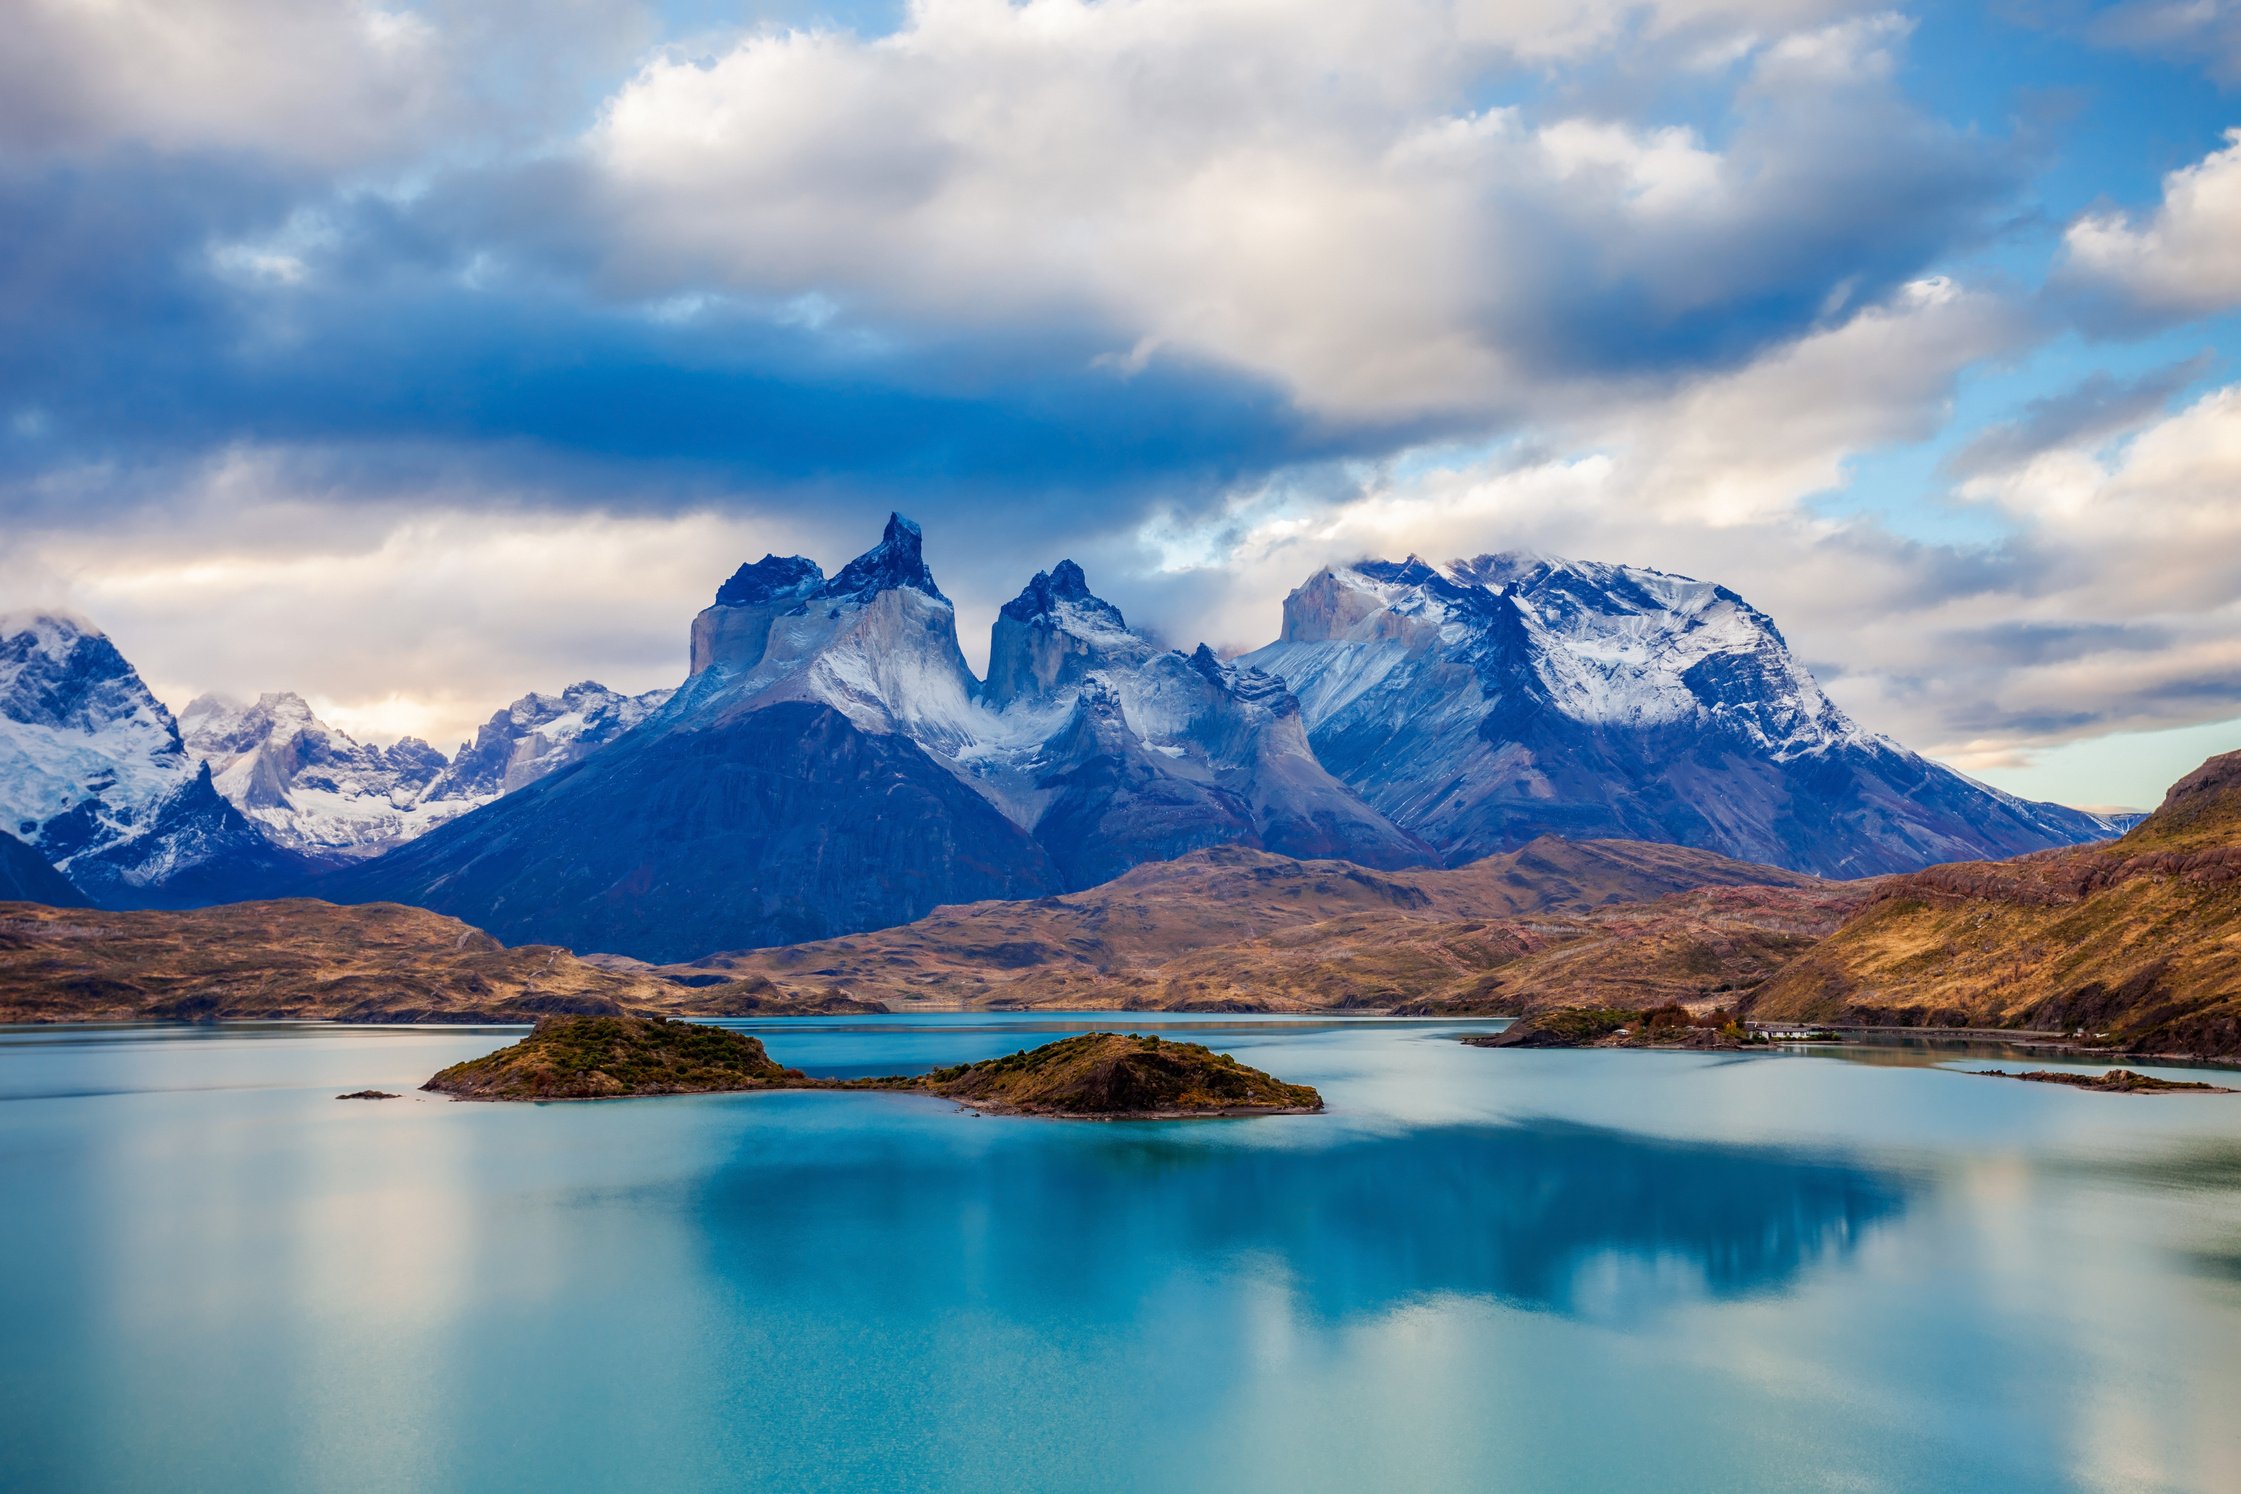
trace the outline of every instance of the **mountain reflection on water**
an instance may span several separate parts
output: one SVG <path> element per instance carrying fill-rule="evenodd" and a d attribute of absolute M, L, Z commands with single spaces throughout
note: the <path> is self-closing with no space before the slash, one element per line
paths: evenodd
<path fill-rule="evenodd" d="M 763 1153 L 717 1173 L 707 1184 L 708 1237 L 728 1271 L 777 1287 L 852 1275 L 857 1292 L 903 1299 L 952 1298 L 968 1284 L 1021 1311 L 1058 1310 L 1112 1297 L 1120 1284 L 1193 1260 L 1209 1267 L 1255 1255 L 1288 1275 L 1298 1308 L 1332 1319 L 1376 1312 L 1431 1293 L 1485 1296 L 1530 1309 L 1585 1317 L 1663 1293 L 1731 1298 L 1783 1289 L 1814 1264 L 1846 1256 L 1866 1233 L 1905 1210 L 1908 1192 L 1901 1178 L 1840 1160 L 1645 1137 L 1570 1123 L 1456 1125 L 1314 1146 L 1228 1145 L 1165 1131 L 1026 1122 L 1034 1130 L 974 1156 L 896 1137 L 867 1150 L 861 1136 L 776 1159 Z M 915 1248 L 900 1258 L 876 1247 L 907 1238 Z"/>
<path fill-rule="evenodd" d="M 0 1489 L 451 1490 L 530 1489 L 1298 1494 L 1329 1490 L 2241 1489 L 2241 1097 L 2136 1099 L 1833 1058 L 1475 1050 L 1435 1025 L 1270 1022 L 1199 1029 L 1245 1062 L 1322 1089 L 1327 1115 L 1143 1126 L 977 1118 L 921 1096 L 781 1093 L 551 1106 L 449 1104 L 413 1088 L 432 1071 L 505 1042 L 502 1032 L 185 1028 L 0 1035 L 0 1482 Z M 1034 1021 L 966 1016 L 783 1026 L 772 1051 L 815 1072 L 892 1072 L 995 1055 L 1111 1016 Z M 377 1106 L 335 1102 L 366 1086 L 405 1096 Z"/>

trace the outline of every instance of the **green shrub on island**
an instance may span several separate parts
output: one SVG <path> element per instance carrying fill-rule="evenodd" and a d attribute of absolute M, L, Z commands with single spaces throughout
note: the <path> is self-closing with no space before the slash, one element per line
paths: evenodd
<path fill-rule="evenodd" d="M 724 1028 L 662 1017 L 557 1016 L 541 1019 L 527 1039 L 497 1052 L 448 1067 L 429 1080 L 423 1088 L 464 1098 L 573 1099 L 727 1091 L 779 1087 L 803 1081 L 804 1076 L 771 1060 L 759 1039 Z"/>

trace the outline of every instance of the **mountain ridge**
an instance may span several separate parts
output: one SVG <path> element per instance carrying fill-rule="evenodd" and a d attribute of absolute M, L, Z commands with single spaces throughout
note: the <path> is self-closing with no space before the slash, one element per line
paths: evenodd
<path fill-rule="evenodd" d="M 768 556 L 733 573 L 691 628 L 693 675 L 636 730 L 554 780 L 487 806 L 321 886 L 333 896 L 423 902 L 513 937 L 664 959 L 906 922 L 944 903 L 1054 893 L 1205 844 L 1238 843 L 1394 865 L 1429 863 L 1431 850 L 1380 817 L 1320 767 L 1282 682 L 1199 651 L 1183 655 L 1134 632 L 1070 562 L 1040 576 L 996 620 L 989 687 L 970 673 L 956 639 L 954 610 L 925 564 L 919 527 L 893 514 L 877 544 L 828 580 L 812 560 Z M 675 782 L 697 777 L 706 793 L 679 792 Z"/>
<path fill-rule="evenodd" d="M 1286 597 L 1281 637 L 1241 660 L 1284 678 L 1301 704 L 1313 748 L 1332 771 L 1390 818 L 1433 844 L 1452 862 L 1511 848 L 1541 834 L 1666 840 L 1828 876 L 1853 877 L 1903 871 L 1957 856 L 2020 852 L 2107 836 L 2111 827 L 2095 815 L 2007 796 L 1860 728 L 1827 698 L 1769 619 L 1728 588 L 1662 572 L 1523 553 L 1484 555 L 1438 570 L 1419 558 L 1326 567 Z"/>

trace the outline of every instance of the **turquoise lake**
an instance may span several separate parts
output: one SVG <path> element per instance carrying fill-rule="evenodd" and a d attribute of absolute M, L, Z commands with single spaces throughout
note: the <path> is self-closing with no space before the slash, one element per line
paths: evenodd
<path fill-rule="evenodd" d="M 1467 1023 L 977 1015 L 748 1022 L 781 1061 L 831 1076 L 928 1068 L 1106 1026 L 1196 1038 L 1326 1094 L 1326 1116 L 1119 1125 L 974 1117 L 938 1100 L 882 1094 L 779 1094 L 535 1106 L 460 1104 L 412 1092 L 436 1068 L 510 1042 L 519 1030 L 260 1026 L 0 1030 L 0 1488 L 12 1490 L 1266 1490 L 2241 1489 L 2241 1096 L 2114 1096 L 1976 1077 L 1956 1050 L 1885 1047 L 1758 1055 L 1483 1051 L 1455 1042 Z M 365 1085 L 408 1092 L 395 1102 L 337 1103 Z"/>

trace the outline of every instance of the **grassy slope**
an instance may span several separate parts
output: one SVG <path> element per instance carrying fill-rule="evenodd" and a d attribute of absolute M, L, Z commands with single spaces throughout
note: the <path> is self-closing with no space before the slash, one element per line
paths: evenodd
<path fill-rule="evenodd" d="M 2082 1032 L 2140 1052 L 2241 1054 L 2241 753 L 2214 759 L 2174 788 L 2157 813 L 2116 843 L 1995 863 L 1962 863 L 1892 880 L 1835 934 L 1767 983 L 1751 999 L 1751 1016 L 1768 1019 L 1855 1020 L 1926 1025 L 1984 1025 Z"/>

